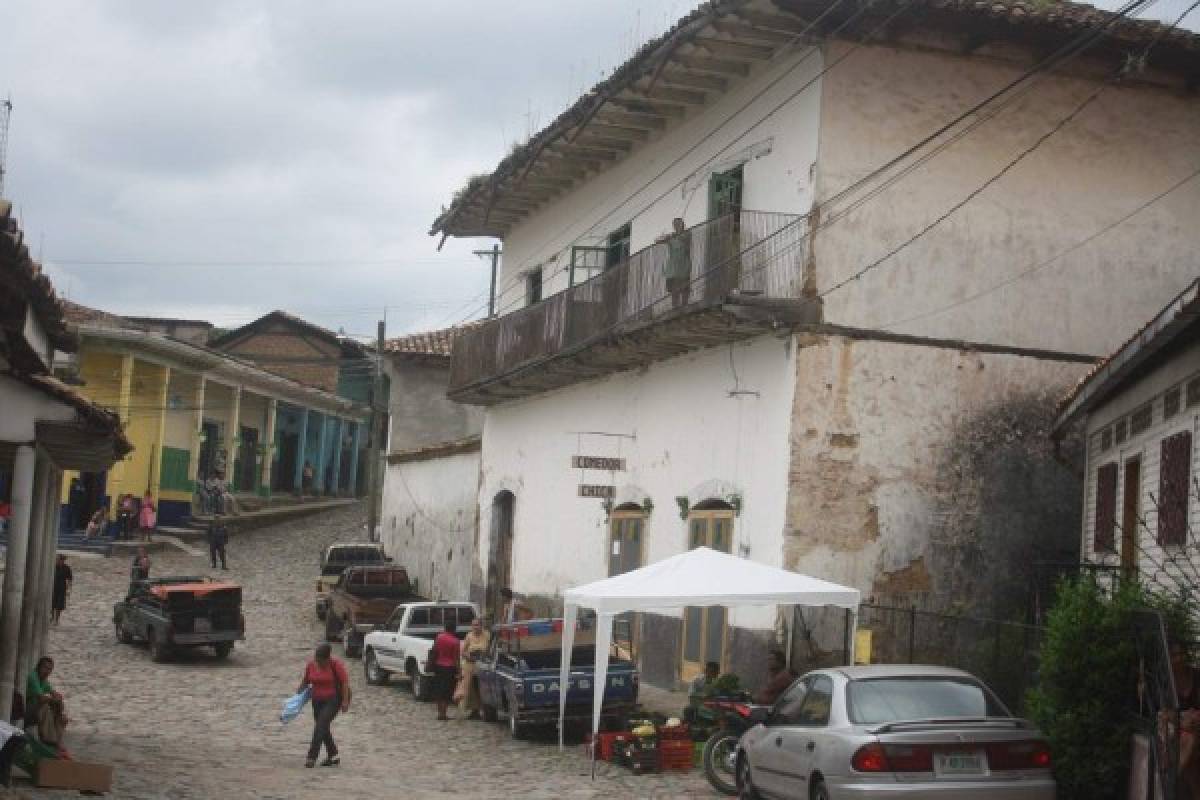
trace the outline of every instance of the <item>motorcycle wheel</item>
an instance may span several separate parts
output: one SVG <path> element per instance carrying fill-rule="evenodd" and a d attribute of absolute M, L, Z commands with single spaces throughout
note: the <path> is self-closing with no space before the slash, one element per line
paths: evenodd
<path fill-rule="evenodd" d="M 738 792 L 734 760 L 740 736 L 723 730 L 715 733 L 706 741 L 703 753 L 703 764 L 706 777 L 711 785 L 719 792 L 728 796 L 736 796 Z"/>

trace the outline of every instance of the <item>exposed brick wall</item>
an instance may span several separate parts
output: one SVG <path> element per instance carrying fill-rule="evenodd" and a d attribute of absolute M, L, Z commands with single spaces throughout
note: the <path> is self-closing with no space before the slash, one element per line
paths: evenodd
<path fill-rule="evenodd" d="M 255 363 L 262 368 L 308 385 L 332 392 L 337 391 L 340 353 L 339 345 L 316 336 L 304 333 L 281 322 L 263 330 L 250 332 L 245 336 L 222 346 L 222 350 Z"/>

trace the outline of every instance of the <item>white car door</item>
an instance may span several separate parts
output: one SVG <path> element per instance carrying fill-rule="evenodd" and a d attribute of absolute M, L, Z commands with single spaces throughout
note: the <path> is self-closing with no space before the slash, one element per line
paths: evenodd
<path fill-rule="evenodd" d="M 828 744 L 824 733 L 829 724 L 833 698 L 834 685 L 831 677 L 823 674 L 809 676 L 807 690 L 794 721 L 779 730 L 782 741 L 779 749 L 782 762 L 780 795 L 784 798 L 811 798 L 809 778 Z"/>
<path fill-rule="evenodd" d="M 405 607 L 398 607 L 392 614 L 377 635 L 380 641 L 380 646 L 375 649 L 377 661 L 382 668 L 394 672 L 403 672 L 403 664 L 399 656 L 398 643 L 399 633 L 403 626 L 403 619 L 406 611 Z"/>
<path fill-rule="evenodd" d="M 786 793 L 794 778 L 789 774 L 792 768 L 783 750 L 784 734 L 799 718 L 799 714 L 808 690 L 808 679 L 799 679 L 790 686 L 773 706 L 765 723 L 766 731 L 755 743 L 750 754 L 753 782 L 756 788 L 773 797 L 791 797 Z"/>

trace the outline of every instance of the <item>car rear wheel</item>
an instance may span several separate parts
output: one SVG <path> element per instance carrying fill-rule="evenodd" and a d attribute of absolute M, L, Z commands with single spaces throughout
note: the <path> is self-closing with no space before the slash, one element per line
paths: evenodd
<path fill-rule="evenodd" d="M 169 658 L 170 652 L 168 645 L 162 641 L 154 630 L 150 629 L 147 634 L 147 640 L 151 655 L 153 661 L 159 663 L 165 662 Z"/>
<path fill-rule="evenodd" d="M 332 642 L 339 640 L 341 633 L 340 619 L 332 615 L 326 615 L 325 624 L 325 641 Z"/>
<path fill-rule="evenodd" d="M 222 642 L 214 645 L 214 650 L 217 658 L 222 660 L 228 657 L 234 646 L 232 642 Z"/>
<path fill-rule="evenodd" d="M 738 760 L 737 767 L 737 781 L 738 797 L 742 800 L 761 800 L 761 796 L 754 787 L 748 758 L 744 755 Z"/>
<path fill-rule="evenodd" d="M 526 726 L 519 721 L 519 717 L 515 711 L 510 711 L 509 716 L 509 724 L 510 732 L 513 738 L 519 740 L 525 738 L 526 732 Z"/>
<path fill-rule="evenodd" d="M 119 643 L 125 644 L 129 644 L 133 642 L 133 637 L 130 633 L 126 631 L 123 625 L 120 621 L 115 621 L 114 624 L 116 638 Z"/>
<path fill-rule="evenodd" d="M 829 800 L 830 796 L 823 780 L 818 778 L 812 785 L 811 794 L 811 800 Z"/>
<path fill-rule="evenodd" d="M 363 660 L 365 681 L 370 685 L 385 685 L 388 681 L 389 673 L 381 668 L 378 663 L 377 658 L 373 650 L 368 649 L 365 654 Z"/>
<path fill-rule="evenodd" d="M 498 718 L 497 710 L 496 707 L 484 704 L 481 704 L 481 715 L 483 720 L 487 722 L 496 722 Z"/>
<path fill-rule="evenodd" d="M 414 697 L 419 701 L 425 702 L 431 700 L 432 682 L 419 668 L 414 668 L 411 674 L 411 685 Z"/>

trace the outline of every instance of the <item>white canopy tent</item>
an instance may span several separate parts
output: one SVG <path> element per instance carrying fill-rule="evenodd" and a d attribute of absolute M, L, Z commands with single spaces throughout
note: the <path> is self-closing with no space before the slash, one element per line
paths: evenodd
<path fill-rule="evenodd" d="M 780 605 L 835 606 L 851 611 L 856 626 L 860 594 L 858 590 L 797 573 L 761 564 L 705 547 L 699 547 L 642 568 L 566 591 L 562 643 L 559 737 L 561 749 L 571 655 L 579 608 L 593 609 L 597 614 L 594 659 L 593 736 L 598 732 L 606 684 L 613 617 L 624 612 L 709 606 Z M 849 642 L 855 641 L 852 629 Z"/>

